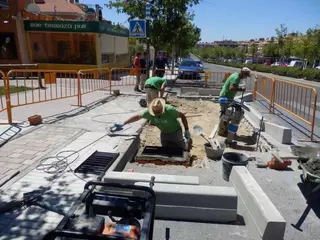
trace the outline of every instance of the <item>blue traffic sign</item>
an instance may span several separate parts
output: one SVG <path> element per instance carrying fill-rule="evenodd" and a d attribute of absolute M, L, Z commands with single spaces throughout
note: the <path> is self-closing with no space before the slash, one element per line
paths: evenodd
<path fill-rule="evenodd" d="M 129 34 L 131 38 L 146 38 L 146 20 L 144 19 L 141 19 L 137 20 L 130 20 L 130 32 Z"/>

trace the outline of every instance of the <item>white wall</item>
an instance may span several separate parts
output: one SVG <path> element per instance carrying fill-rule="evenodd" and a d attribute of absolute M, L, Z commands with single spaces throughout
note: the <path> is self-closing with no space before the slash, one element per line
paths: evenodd
<path fill-rule="evenodd" d="M 114 53 L 114 48 L 117 55 L 120 54 L 124 54 L 128 53 L 128 38 L 126 37 L 121 37 L 103 34 L 101 35 L 100 36 L 100 49 L 101 53 Z"/>

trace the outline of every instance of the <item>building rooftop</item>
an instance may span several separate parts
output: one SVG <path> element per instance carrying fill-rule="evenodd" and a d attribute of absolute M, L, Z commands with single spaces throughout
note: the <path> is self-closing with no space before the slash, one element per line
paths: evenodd
<path fill-rule="evenodd" d="M 82 15 L 85 14 L 83 10 L 75 4 L 69 2 L 64 0 L 46 0 L 42 1 L 36 1 L 36 3 L 39 7 L 42 13 L 51 13 L 58 12 L 56 13 L 74 14 L 78 14 Z"/>

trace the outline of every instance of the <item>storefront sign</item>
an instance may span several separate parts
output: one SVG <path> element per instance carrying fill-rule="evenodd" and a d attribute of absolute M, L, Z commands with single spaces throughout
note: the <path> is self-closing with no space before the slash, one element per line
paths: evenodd
<path fill-rule="evenodd" d="M 79 32 L 98 33 L 114 35 L 127 37 L 129 34 L 127 29 L 120 28 L 116 26 L 102 22 L 94 21 L 95 22 L 73 21 L 24 21 L 24 26 L 26 31 L 35 31 L 58 32 Z"/>
<path fill-rule="evenodd" d="M 90 23 L 80 22 L 66 22 L 60 21 L 62 22 L 50 21 L 25 21 L 25 30 L 30 31 L 51 31 L 68 32 L 72 31 L 77 32 L 90 32 L 90 29 L 92 29 L 92 26 L 90 26 Z"/>

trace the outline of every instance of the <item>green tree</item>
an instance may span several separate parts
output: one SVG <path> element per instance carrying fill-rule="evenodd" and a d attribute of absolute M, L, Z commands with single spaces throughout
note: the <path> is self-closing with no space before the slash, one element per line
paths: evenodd
<path fill-rule="evenodd" d="M 258 46 L 256 44 L 252 43 L 249 47 L 249 53 L 252 57 L 256 57 L 258 49 Z"/>
<path fill-rule="evenodd" d="M 192 22 L 194 15 L 188 12 L 188 8 L 199 3 L 199 0 L 152 0 L 151 3 L 152 7 L 151 10 L 151 16 L 152 20 L 148 29 L 150 42 L 157 52 L 162 48 L 166 48 L 170 44 L 177 42 L 182 42 L 179 40 L 185 36 L 179 36 L 177 29 L 181 28 L 187 22 Z M 128 20 L 137 18 L 141 19 L 145 19 L 145 6 L 146 2 L 137 0 L 126 1 L 120 0 L 111 0 L 106 6 L 110 8 L 115 8 L 118 13 L 124 13 L 130 16 Z M 142 42 L 146 42 L 145 38 Z"/>
<path fill-rule="evenodd" d="M 279 58 L 279 48 L 278 44 L 274 42 L 271 42 L 263 46 L 262 51 L 263 55 L 267 57 L 271 57 L 274 60 L 278 58 Z"/>
<path fill-rule="evenodd" d="M 285 40 L 287 36 L 288 32 L 288 30 L 286 26 L 284 25 L 286 24 L 280 24 L 280 28 L 277 28 L 275 29 L 278 40 L 279 52 L 279 53 L 282 59 L 283 57 L 284 59 L 285 53 L 285 49 L 284 51 L 285 45 Z"/>

